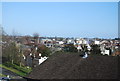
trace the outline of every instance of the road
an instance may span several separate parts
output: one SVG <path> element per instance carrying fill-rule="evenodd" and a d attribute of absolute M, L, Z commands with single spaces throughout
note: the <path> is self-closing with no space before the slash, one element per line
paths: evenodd
<path fill-rule="evenodd" d="M 9 75 L 10 78 L 21 79 L 22 77 L 18 75 L 17 74 L 10 71 L 6 69 L 2 68 L 0 68 L 0 73 L 2 73 L 4 75 Z"/>

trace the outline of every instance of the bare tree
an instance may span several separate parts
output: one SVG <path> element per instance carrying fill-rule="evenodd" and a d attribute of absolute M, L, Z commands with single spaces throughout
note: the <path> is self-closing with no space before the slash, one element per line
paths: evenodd
<path fill-rule="evenodd" d="M 30 43 L 30 36 L 28 35 L 26 36 L 25 37 L 26 42 L 27 40 L 27 43 Z"/>
<path fill-rule="evenodd" d="M 39 41 L 39 34 L 38 33 L 34 33 L 33 36 L 35 40 L 35 44 L 36 42 L 38 45 Z"/>

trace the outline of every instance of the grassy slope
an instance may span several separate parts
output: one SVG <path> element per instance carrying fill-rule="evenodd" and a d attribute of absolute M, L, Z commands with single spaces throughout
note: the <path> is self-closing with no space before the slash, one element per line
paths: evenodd
<path fill-rule="evenodd" d="M 0 67 L 4 68 L 17 74 L 21 76 L 25 76 L 32 70 L 30 69 L 32 68 L 28 69 L 25 67 L 21 67 L 14 64 L 8 63 L 6 64 L 0 64 Z M 10 65 L 8 68 L 7 64 Z"/>
<path fill-rule="evenodd" d="M 0 73 L 0 77 L 6 77 L 6 75 Z"/>

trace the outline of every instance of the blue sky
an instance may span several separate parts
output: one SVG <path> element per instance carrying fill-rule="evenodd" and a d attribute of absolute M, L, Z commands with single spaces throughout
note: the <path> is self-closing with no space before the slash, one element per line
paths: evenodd
<path fill-rule="evenodd" d="M 114 38 L 118 36 L 118 3 L 116 2 L 6 2 L 2 3 L 2 23 L 4 29 L 8 34 L 12 34 L 13 30 L 21 35 L 31 35 L 36 32 L 40 34 L 40 36 L 50 36 L 69 37 L 87 37 L 91 38 L 95 37 L 106 38 Z"/>
<path fill-rule="evenodd" d="M 2 24 L 2 2 L 0 2 L 0 24 Z"/>

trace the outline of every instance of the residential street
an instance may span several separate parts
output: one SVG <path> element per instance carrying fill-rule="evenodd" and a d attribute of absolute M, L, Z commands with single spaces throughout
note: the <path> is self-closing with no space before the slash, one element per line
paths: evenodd
<path fill-rule="evenodd" d="M 10 78 L 14 78 L 16 79 L 23 78 L 18 75 L 6 69 L 2 68 L 0 68 L 0 73 L 4 74 L 5 75 L 9 75 Z"/>

